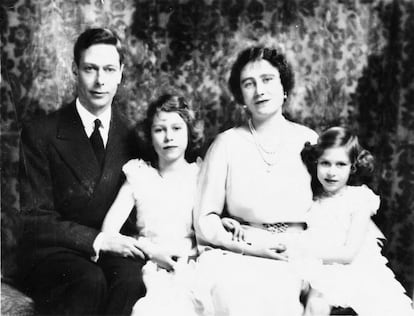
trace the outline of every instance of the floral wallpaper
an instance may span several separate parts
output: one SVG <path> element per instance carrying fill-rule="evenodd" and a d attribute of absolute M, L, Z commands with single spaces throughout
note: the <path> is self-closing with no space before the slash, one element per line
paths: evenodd
<path fill-rule="evenodd" d="M 295 71 L 296 85 L 284 112 L 291 118 L 319 131 L 331 125 L 346 124 L 359 133 L 363 144 L 373 151 L 378 160 L 376 173 L 372 184 L 382 196 L 381 210 L 375 219 L 388 238 L 384 251 L 397 277 L 411 294 L 414 284 L 414 114 L 414 37 L 414 3 L 409 0 L 116 0 L 2 0 L 0 8 L 1 50 L 1 153 L 2 248 L 11 249 L 17 245 L 13 232 L 18 231 L 18 141 L 18 134 L 22 122 L 56 109 L 73 98 L 76 93 L 71 69 L 73 44 L 79 33 L 88 26 L 102 26 L 114 28 L 127 47 L 126 65 L 123 79 L 117 98 L 117 105 L 121 107 L 132 125 L 141 119 L 149 101 L 165 88 L 173 85 L 181 89 L 192 101 L 200 117 L 204 120 L 206 137 L 210 140 L 220 131 L 234 124 L 242 115 L 239 107 L 232 98 L 227 86 L 227 80 L 232 62 L 239 51 L 249 45 L 260 43 L 275 46 L 286 53 Z M 9 267 L 2 256 L 2 274 Z"/>

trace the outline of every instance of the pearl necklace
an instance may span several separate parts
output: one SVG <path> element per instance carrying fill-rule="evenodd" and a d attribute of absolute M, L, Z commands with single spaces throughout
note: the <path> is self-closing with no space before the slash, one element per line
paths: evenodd
<path fill-rule="evenodd" d="M 266 171 L 269 172 L 272 170 L 273 165 L 275 165 L 277 161 L 276 152 L 276 150 L 271 150 L 273 151 L 266 150 L 262 144 L 260 142 L 258 138 L 257 133 L 255 129 L 251 120 L 249 118 L 248 123 L 249 129 L 253 137 L 254 142 L 257 149 L 263 161 L 266 165 Z"/>

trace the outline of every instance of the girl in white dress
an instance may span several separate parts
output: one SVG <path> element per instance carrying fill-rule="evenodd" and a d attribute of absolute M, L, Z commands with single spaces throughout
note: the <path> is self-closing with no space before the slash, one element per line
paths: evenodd
<path fill-rule="evenodd" d="M 193 227 L 193 209 L 199 166 L 195 163 L 189 163 L 191 152 L 199 142 L 201 133 L 196 124 L 193 113 L 184 99 L 177 95 L 165 94 L 149 106 L 145 123 L 145 135 L 151 142 L 154 155 L 157 159 L 153 161 L 154 167 L 141 160 L 135 159 L 126 163 L 123 168 L 126 179 L 114 203 L 108 212 L 102 226 L 102 231 L 117 234 L 135 205 L 137 212 L 137 225 L 139 230 L 138 243 L 148 260 L 143 269 L 143 277 L 148 293 L 134 305 L 133 315 L 200 315 L 202 306 L 198 303 L 193 290 L 194 272 L 192 259 L 196 256 L 197 252 Z"/>
<path fill-rule="evenodd" d="M 314 194 L 314 202 L 308 214 L 308 229 L 304 234 L 305 249 L 321 262 L 305 267 L 302 272 L 312 287 L 311 295 L 318 295 L 330 306 L 352 307 L 359 316 L 414 316 L 410 300 L 400 283 L 396 280 L 392 271 L 386 266 L 387 260 L 381 253 L 380 239 L 385 238 L 370 218 L 376 213 L 381 199 L 366 186 L 350 186 L 353 182 L 365 172 L 373 170 L 373 156 L 360 146 L 357 138 L 344 128 L 336 127 L 327 130 L 320 137 L 316 145 L 306 144 L 302 152 L 302 157 L 312 177 L 312 187 Z M 312 303 L 307 307 L 312 309 Z"/>

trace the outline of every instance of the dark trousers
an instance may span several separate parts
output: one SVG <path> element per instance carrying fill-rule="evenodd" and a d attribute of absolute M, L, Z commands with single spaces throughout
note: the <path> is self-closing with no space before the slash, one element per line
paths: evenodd
<path fill-rule="evenodd" d="M 82 256 L 69 252 L 67 253 L 58 253 L 50 256 L 39 264 L 29 275 L 26 284 L 36 303 L 36 308 L 40 314 L 55 315 L 130 315 L 134 304 L 137 300 L 145 295 L 146 290 L 143 282 L 141 269 L 145 262 L 140 259 L 125 258 L 109 255 L 102 255 L 97 264 Z"/>

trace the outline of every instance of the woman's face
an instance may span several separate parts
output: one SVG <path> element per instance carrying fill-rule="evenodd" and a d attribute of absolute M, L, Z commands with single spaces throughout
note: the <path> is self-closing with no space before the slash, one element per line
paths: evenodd
<path fill-rule="evenodd" d="M 334 194 L 340 191 L 347 183 L 350 175 L 351 169 L 351 164 L 348 153 L 345 147 L 334 147 L 326 149 L 322 155 L 317 161 L 317 175 L 318 179 L 322 185 L 326 193 Z"/>
<path fill-rule="evenodd" d="M 284 90 L 280 79 L 280 75 L 278 69 L 274 67 L 271 63 L 264 59 L 250 62 L 242 69 L 240 77 L 241 90 L 244 102 L 254 119 L 261 120 L 266 119 L 276 114 L 281 113 L 284 100 Z"/>
<path fill-rule="evenodd" d="M 161 111 L 154 116 L 153 123 L 151 129 L 152 144 L 158 156 L 159 164 L 163 165 L 174 162 L 180 159 L 184 159 L 185 153 L 188 143 L 188 129 L 186 124 L 182 117 L 176 112 L 167 112 Z"/>

